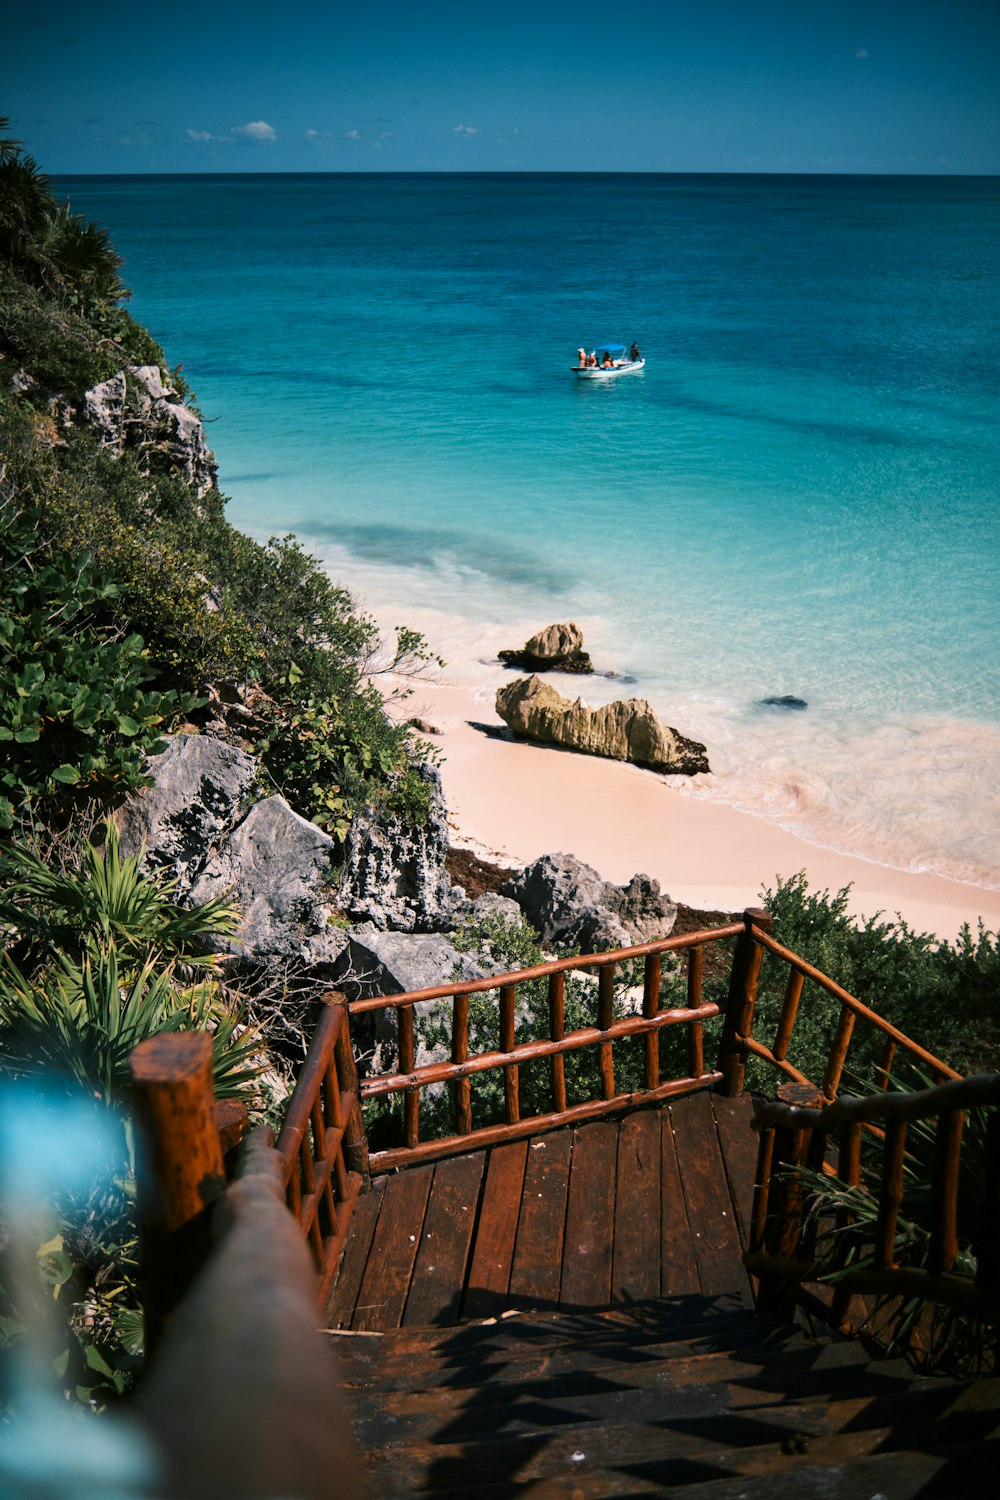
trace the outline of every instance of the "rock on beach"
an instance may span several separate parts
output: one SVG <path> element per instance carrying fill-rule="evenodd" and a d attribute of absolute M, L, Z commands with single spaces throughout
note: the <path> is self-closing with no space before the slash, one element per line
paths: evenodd
<path fill-rule="evenodd" d="M 497 690 L 496 711 L 515 734 L 546 744 L 558 745 L 590 754 L 628 761 L 664 774 L 692 775 L 710 770 L 705 746 L 682 735 L 659 720 L 645 699 L 619 700 L 598 709 L 587 708 L 579 698 L 574 703 L 534 674 Z"/>

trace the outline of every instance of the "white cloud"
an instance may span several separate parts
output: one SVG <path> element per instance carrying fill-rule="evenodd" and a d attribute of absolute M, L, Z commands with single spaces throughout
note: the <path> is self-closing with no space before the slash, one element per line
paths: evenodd
<path fill-rule="evenodd" d="M 272 142 L 276 140 L 276 134 L 273 126 L 262 120 L 248 122 L 244 126 L 233 127 L 233 135 L 257 142 Z"/>
<path fill-rule="evenodd" d="M 460 123 L 453 128 L 453 133 L 466 136 L 473 136 L 478 134 L 478 128 L 470 125 L 465 125 Z"/>
<path fill-rule="evenodd" d="M 867 48 L 859 48 L 855 50 L 854 55 L 856 59 L 867 60 L 871 56 Z"/>
<path fill-rule="evenodd" d="M 356 129 L 352 129 L 345 133 L 347 139 L 359 141 L 359 140 L 364 139 L 360 131 Z"/>
<path fill-rule="evenodd" d="M 207 143 L 216 139 L 209 132 L 203 131 L 198 131 L 188 128 L 186 132 L 189 141 L 197 143 Z"/>

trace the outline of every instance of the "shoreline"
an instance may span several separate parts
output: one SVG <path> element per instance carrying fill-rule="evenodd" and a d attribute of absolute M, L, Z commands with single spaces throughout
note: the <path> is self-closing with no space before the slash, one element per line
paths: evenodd
<path fill-rule="evenodd" d="M 493 707 L 493 686 L 476 687 L 445 678 L 412 682 L 405 714 L 431 723 L 438 732 L 425 738 L 442 753 L 441 773 L 454 844 L 496 864 L 523 865 L 546 853 L 571 853 L 596 868 L 603 879 L 622 885 L 638 870 L 656 878 L 671 898 L 694 908 L 735 911 L 760 903 L 760 889 L 805 869 L 811 891 L 853 886 L 847 908 L 857 918 L 901 915 L 914 929 L 953 941 L 964 922 L 1000 930 L 1000 891 L 935 874 L 897 869 L 816 845 L 752 813 L 677 792 L 666 778 L 633 765 L 509 738 Z"/>

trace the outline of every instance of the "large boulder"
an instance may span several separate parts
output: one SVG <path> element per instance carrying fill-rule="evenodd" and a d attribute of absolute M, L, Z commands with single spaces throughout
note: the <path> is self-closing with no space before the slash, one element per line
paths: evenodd
<path fill-rule="evenodd" d="M 497 690 L 495 711 L 516 734 L 544 744 L 554 744 L 591 754 L 632 762 L 664 774 L 692 775 L 710 770 L 705 747 L 659 721 L 646 699 L 620 700 L 596 709 L 587 708 L 579 698 L 573 703 L 535 675 L 517 680 Z"/>
<path fill-rule="evenodd" d="M 547 949 L 578 948 L 582 951 L 598 951 L 631 946 L 669 936 L 676 920 L 677 906 L 661 890 L 657 881 L 645 874 L 635 874 L 624 887 L 605 882 L 594 868 L 570 854 L 546 854 L 533 862 L 503 885 L 504 894 L 515 900 Z"/>
<path fill-rule="evenodd" d="M 244 816 L 251 801 L 259 773 L 257 760 L 242 750 L 211 736 L 182 734 L 171 737 L 163 753 L 149 758 L 146 769 L 154 781 L 118 813 L 124 854 L 136 855 L 145 847 L 147 867 L 162 871 L 177 882 L 179 895 L 186 898 L 211 859 Z"/>
<path fill-rule="evenodd" d="M 528 672 L 559 671 L 585 674 L 593 672 L 591 657 L 583 648 L 583 634 L 574 622 L 551 624 L 534 635 L 518 650 L 507 649 L 499 651 L 499 659 L 506 665 Z"/>
<path fill-rule="evenodd" d="M 184 403 L 180 394 L 164 381 L 158 366 L 129 366 L 85 393 L 79 417 L 97 430 L 101 443 L 119 456 L 128 449 L 137 452 L 148 467 L 161 466 L 193 485 L 199 498 L 217 485 L 217 463 L 207 444 L 202 422 Z"/>
<path fill-rule="evenodd" d="M 449 835 L 446 808 L 439 773 L 426 763 L 419 772 L 430 788 L 430 813 L 424 827 L 413 827 L 397 815 L 379 816 L 364 812 L 356 815 L 345 841 L 342 903 L 353 920 L 370 922 L 379 928 L 411 932 L 443 930 L 451 925 L 455 906 L 462 893 L 453 888 L 445 866 Z"/>
<path fill-rule="evenodd" d="M 228 951 L 241 958 L 275 958 L 303 966 L 318 976 L 319 970 L 336 964 L 348 945 L 348 936 L 334 901 L 333 868 L 337 847 L 332 837 L 294 812 L 279 794 L 256 803 L 220 847 L 214 851 L 190 893 L 192 903 L 197 904 L 226 895 L 241 912 L 240 927 Z"/>

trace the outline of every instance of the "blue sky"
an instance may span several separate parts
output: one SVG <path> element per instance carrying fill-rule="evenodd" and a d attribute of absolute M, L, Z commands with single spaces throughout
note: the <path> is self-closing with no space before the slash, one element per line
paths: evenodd
<path fill-rule="evenodd" d="M 471 170 L 1000 172 L 1000 2 L 985 0 L 628 0 L 508 0 L 502 7 L 466 0 L 381 0 L 376 4 L 209 0 L 188 9 L 111 1 L 89 10 L 77 0 L 33 0 L 5 16 L 0 51 L 0 111 L 48 172 Z"/>

